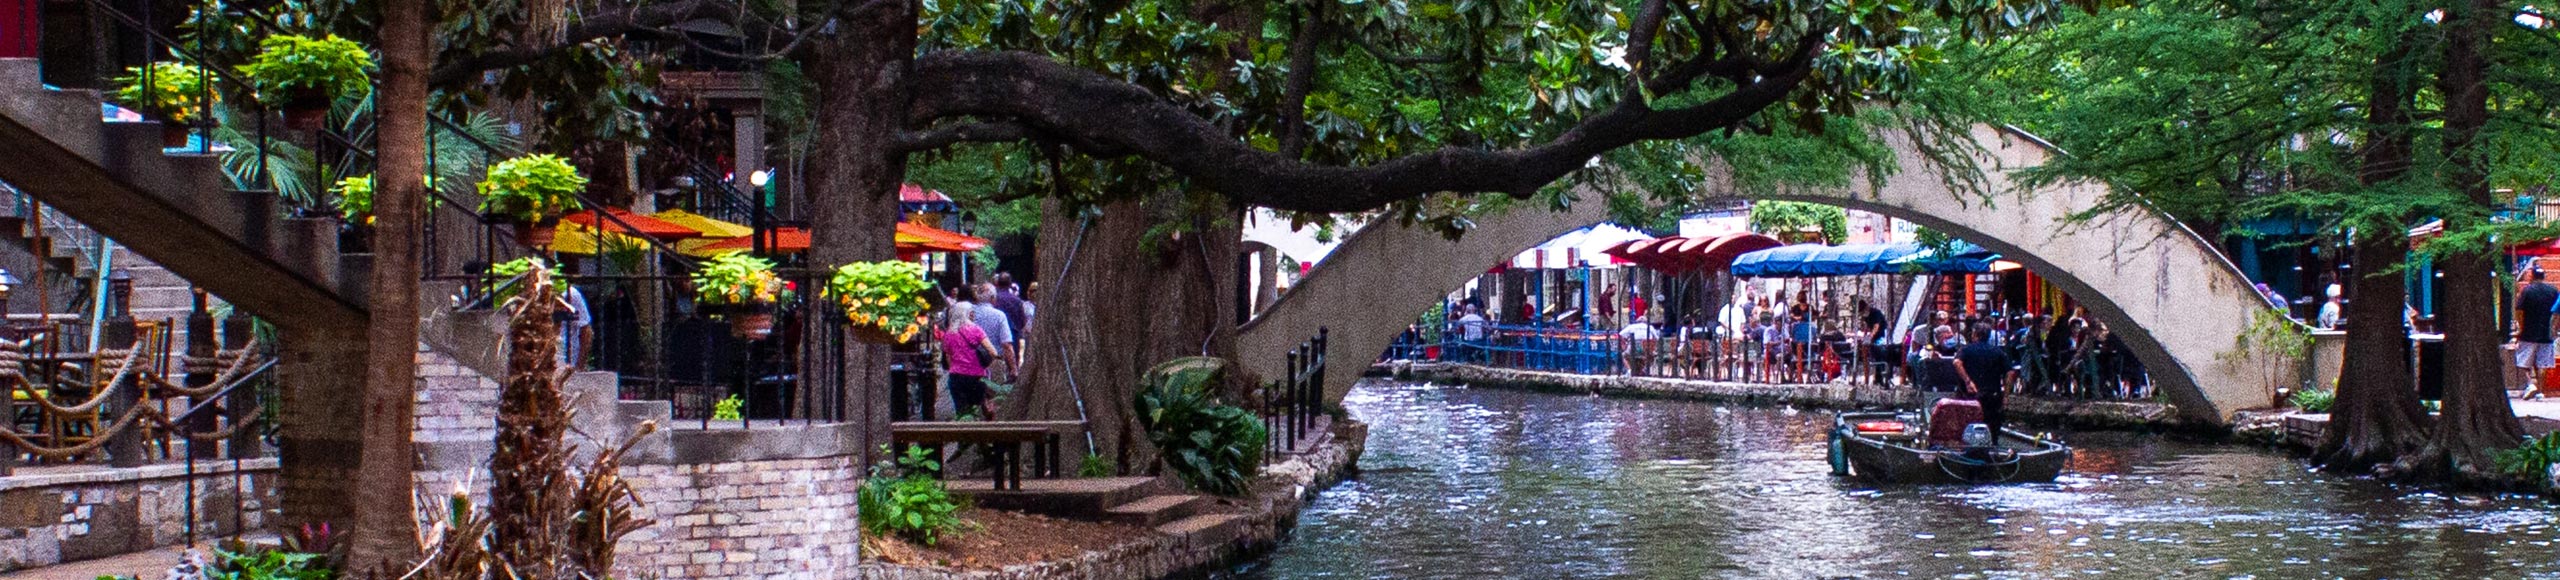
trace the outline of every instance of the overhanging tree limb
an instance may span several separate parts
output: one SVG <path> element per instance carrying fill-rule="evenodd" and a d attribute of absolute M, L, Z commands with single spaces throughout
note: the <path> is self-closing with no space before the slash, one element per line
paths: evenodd
<path fill-rule="evenodd" d="M 1121 150 L 1166 166 L 1237 202 L 1286 210 L 1329 213 L 1368 210 L 1396 201 L 1436 192 L 1499 192 L 1522 198 L 1588 164 L 1595 156 L 1636 141 L 1683 138 L 1737 125 L 1783 99 L 1809 75 L 1813 43 L 1805 43 L 1788 58 L 1780 74 L 1765 76 L 1699 105 L 1667 111 L 1654 111 L 1633 98 L 1585 119 L 1552 141 L 1524 149 L 1490 150 L 1449 147 L 1362 167 L 1320 166 L 1248 146 L 1206 120 L 1129 83 L 1024 52 L 949 51 L 919 56 L 909 78 L 915 97 L 908 122 L 922 126 L 936 119 L 965 116 L 1008 118 L 1095 155 Z"/>

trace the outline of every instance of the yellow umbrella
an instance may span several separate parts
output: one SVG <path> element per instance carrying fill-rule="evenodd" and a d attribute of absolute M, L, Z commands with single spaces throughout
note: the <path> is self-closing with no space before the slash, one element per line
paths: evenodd
<path fill-rule="evenodd" d="M 554 251 L 565 254 L 595 255 L 604 252 L 633 250 L 647 247 L 648 241 L 633 236 L 601 230 L 573 222 L 563 221 L 556 227 L 554 240 L 550 247 Z"/>
<path fill-rule="evenodd" d="M 751 235 L 754 231 L 751 227 L 707 217 L 682 210 L 671 209 L 653 214 L 649 216 L 699 231 L 707 238 L 720 238 L 739 237 Z"/>

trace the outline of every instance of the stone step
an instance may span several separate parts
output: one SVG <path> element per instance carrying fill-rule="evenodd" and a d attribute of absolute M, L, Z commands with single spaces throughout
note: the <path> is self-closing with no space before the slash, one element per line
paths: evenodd
<path fill-rule="evenodd" d="M 1105 512 L 1104 521 L 1141 526 L 1155 526 L 1189 517 L 1195 514 L 1211 500 L 1205 497 L 1196 495 L 1155 495 L 1133 502 L 1112 507 Z"/>
<path fill-rule="evenodd" d="M 970 477 L 948 481 L 950 493 L 969 498 L 979 507 L 1034 513 L 1056 517 L 1100 521 L 1110 508 L 1127 504 L 1152 496 L 1179 493 L 1178 487 L 1168 479 L 1157 477 L 1075 478 L 1071 479 L 1025 479 L 1021 490 L 992 490 L 990 478 Z"/>
<path fill-rule="evenodd" d="M 1242 515 L 1218 513 L 1195 515 L 1169 523 L 1155 526 L 1157 530 L 1180 539 L 1184 544 L 1193 549 L 1198 549 L 1230 543 L 1238 539 L 1244 528 L 1244 519 Z"/>

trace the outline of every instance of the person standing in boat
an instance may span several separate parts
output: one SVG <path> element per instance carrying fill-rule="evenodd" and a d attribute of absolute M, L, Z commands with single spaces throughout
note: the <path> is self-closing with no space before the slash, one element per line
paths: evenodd
<path fill-rule="evenodd" d="M 2005 386 L 2015 374 L 2015 366 L 2005 349 L 1991 343 L 1992 329 L 1988 324 L 1977 323 L 1970 329 L 1972 341 L 1957 355 L 1958 370 L 1965 377 L 1966 389 L 1981 405 L 1984 423 L 1997 441 L 2005 418 Z"/>

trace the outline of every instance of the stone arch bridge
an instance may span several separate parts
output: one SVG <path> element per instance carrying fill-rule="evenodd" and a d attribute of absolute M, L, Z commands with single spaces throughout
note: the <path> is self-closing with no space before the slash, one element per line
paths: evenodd
<path fill-rule="evenodd" d="M 2183 225 L 2148 207 L 2128 207 L 2074 221 L 2071 215 L 2097 206 L 2107 187 L 2101 183 L 2073 182 L 2031 187 L 2012 179 L 2012 172 L 2040 164 L 2056 153 L 2050 145 L 2014 129 L 1977 126 L 1971 132 L 1985 186 L 1978 191 L 1959 191 L 1899 131 L 1880 136 L 1895 149 L 1901 170 L 1876 186 L 1859 177 L 1851 187 L 1801 189 L 1750 198 L 1818 202 L 1908 219 L 1997 251 L 2065 289 L 2123 338 L 2141 359 L 2159 387 L 2189 419 L 2220 424 L 2238 410 L 2269 406 L 2277 389 L 2300 382 L 2300 362 L 2244 346 L 2243 337 L 2258 314 L 2269 309 L 2236 267 L 2210 243 Z M 1327 402 L 1337 404 L 1364 368 L 1369 353 L 1381 352 L 1419 313 L 1493 264 L 1561 234 L 1609 219 L 1602 192 L 1588 191 L 1567 211 L 1524 209 L 1481 220 L 1463 239 L 1452 241 L 1427 230 L 1380 224 L 1358 231 L 1271 307 L 1239 329 L 1238 345 L 1248 367 L 1266 377 L 1281 377 L 1282 353 L 1323 326 L 1345 364 L 1329 365 Z"/>

